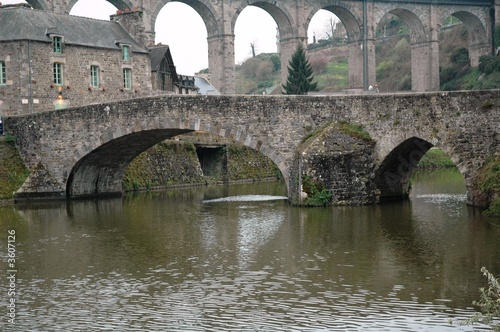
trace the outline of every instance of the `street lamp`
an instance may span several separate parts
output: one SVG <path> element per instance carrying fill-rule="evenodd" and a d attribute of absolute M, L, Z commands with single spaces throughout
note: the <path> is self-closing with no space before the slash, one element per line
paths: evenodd
<path fill-rule="evenodd" d="M 62 86 L 58 86 L 57 91 L 58 89 L 58 95 L 56 99 L 56 100 L 53 101 L 54 106 L 56 110 L 60 109 L 64 109 L 68 107 L 69 103 L 69 100 L 64 99 L 62 95 Z"/>

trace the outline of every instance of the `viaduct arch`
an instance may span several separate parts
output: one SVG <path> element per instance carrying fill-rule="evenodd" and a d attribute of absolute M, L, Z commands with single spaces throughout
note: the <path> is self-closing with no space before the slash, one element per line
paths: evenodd
<path fill-rule="evenodd" d="M 374 182 L 383 199 L 397 199 L 407 195 L 409 177 L 421 157 L 432 146 L 440 147 L 450 156 L 464 176 L 468 190 L 468 202 L 474 205 L 486 205 L 491 198 L 484 196 L 479 187 L 479 174 L 489 157 L 500 154 L 500 90 L 482 91 L 385 95 L 379 94 L 337 97 L 325 96 L 200 96 L 176 95 L 138 99 L 59 110 L 5 119 L 5 131 L 16 137 L 16 144 L 31 173 L 18 193 L 18 197 L 32 198 L 55 197 L 86 197 L 121 193 L 123 172 L 130 161 L 141 152 L 158 142 L 186 132 L 201 131 L 223 136 L 259 151 L 271 159 L 279 167 L 287 184 L 289 196 L 293 203 L 299 200 L 301 187 L 298 164 L 303 157 L 300 153 L 304 138 L 321 128 L 339 122 L 349 122 L 363 126 L 375 142 L 372 160 L 366 163 L 367 174 L 374 167 Z M 330 152 L 331 146 L 324 145 L 311 152 L 316 155 Z"/>
<path fill-rule="evenodd" d="M 477 65 L 480 55 L 493 53 L 493 31 L 495 22 L 499 22 L 500 1 L 496 0 L 418 0 L 409 1 L 401 0 L 386 1 L 378 0 L 356 0 L 352 1 L 332 0 L 316 0 L 312 1 L 298 0 L 240 0 L 232 1 L 206 0 L 163 0 L 159 2 L 144 2 L 140 0 L 107 0 L 119 9 L 130 9 L 137 8 L 143 12 L 143 23 L 150 43 L 154 43 L 156 16 L 167 3 L 174 1 L 181 2 L 196 10 L 205 23 L 207 29 L 209 67 L 213 85 L 224 94 L 235 94 L 234 59 L 234 27 L 239 14 L 246 6 L 256 6 L 268 12 L 277 23 L 280 37 L 279 44 L 282 68 L 286 68 L 298 43 L 307 43 L 307 29 L 311 19 L 318 10 L 325 9 L 338 16 L 346 28 L 348 36 L 349 52 L 349 86 L 367 89 L 368 85 L 376 83 L 375 62 L 375 32 L 378 24 L 384 15 L 391 14 L 399 16 L 411 29 L 412 69 L 412 90 L 417 91 L 439 91 L 439 41 L 438 34 L 445 19 L 451 15 L 461 19 L 469 33 L 469 49 L 473 66 Z M 33 8 L 68 14 L 78 0 L 26 0 Z M 282 70 L 282 81 L 286 80 L 286 70 Z"/>

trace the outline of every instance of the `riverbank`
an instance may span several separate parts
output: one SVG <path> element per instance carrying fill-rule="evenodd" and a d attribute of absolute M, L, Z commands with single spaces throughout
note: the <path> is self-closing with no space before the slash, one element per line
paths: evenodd
<path fill-rule="evenodd" d="M 236 144 L 223 145 L 207 149 L 196 147 L 192 142 L 178 141 L 165 141 L 158 144 L 142 153 L 131 162 L 124 175 L 123 186 L 125 191 L 151 190 L 156 189 L 205 185 L 209 184 L 251 182 L 276 180 L 282 177 L 278 168 L 271 160 L 260 153 L 248 147 Z"/>
<path fill-rule="evenodd" d="M 431 148 L 421 159 L 418 164 L 418 169 L 424 169 L 428 170 L 432 169 L 451 168 L 456 168 L 456 165 L 450 159 L 441 149 L 437 148 Z"/>

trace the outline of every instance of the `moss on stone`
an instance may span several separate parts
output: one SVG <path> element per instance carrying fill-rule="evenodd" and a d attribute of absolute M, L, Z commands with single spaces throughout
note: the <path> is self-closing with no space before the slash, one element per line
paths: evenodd
<path fill-rule="evenodd" d="M 256 181 L 262 179 L 282 177 L 278 168 L 271 160 L 260 153 L 246 146 L 235 144 L 230 144 L 224 149 L 220 149 L 224 153 L 228 152 L 228 176 L 204 176 L 196 152 L 196 148 L 192 143 L 185 141 L 164 141 L 143 152 L 131 162 L 125 173 L 123 181 L 123 188 L 127 191 L 150 189 L 156 187 L 165 187 L 181 185 L 203 185 L 209 183 L 216 183 L 223 180 L 235 181 L 246 180 Z"/>
<path fill-rule="evenodd" d="M 345 122 L 340 122 L 335 125 L 337 129 L 345 134 L 368 141 L 373 141 L 370 135 L 361 125 Z"/>
<path fill-rule="evenodd" d="M 268 158 L 257 151 L 245 146 L 237 144 L 231 144 L 227 146 L 228 152 L 228 180 L 232 181 L 241 180 L 257 180 L 267 178 L 281 178 L 281 173 L 277 166 Z"/>
<path fill-rule="evenodd" d="M 480 172 L 479 179 L 479 188 L 492 199 L 489 206 L 485 213 L 490 216 L 500 217 L 500 154 L 496 155 L 491 157 L 490 158 Z"/>
<path fill-rule="evenodd" d="M 6 140 L 0 139 L 0 199 L 8 199 L 13 198 L 14 194 L 22 185 L 28 176 L 30 171 L 25 166 L 17 150 L 10 140 Z"/>
<path fill-rule="evenodd" d="M 126 191 L 148 189 L 156 187 L 165 187 L 182 184 L 205 184 L 196 154 L 196 150 L 193 144 L 188 142 L 164 141 L 143 152 L 132 161 L 127 168 L 123 180 L 123 187 Z"/>

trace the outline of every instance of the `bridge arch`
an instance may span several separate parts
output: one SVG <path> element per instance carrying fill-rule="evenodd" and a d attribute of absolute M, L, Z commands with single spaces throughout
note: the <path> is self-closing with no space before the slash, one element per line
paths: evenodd
<path fill-rule="evenodd" d="M 66 193 L 68 198 L 105 195 L 122 194 L 122 181 L 124 173 L 129 163 L 142 152 L 155 144 L 172 137 L 190 131 L 170 130 L 147 130 L 139 132 L 128 134 L 111 140 L 95 148 L 76 162 L 70 173 L 66 185 Z M 72 159 L 77 159 L 79 155 L 74 155 Z"/>
<path fill-rule="evenodd" d="M 439 73 L 435 70 L 437 58 L 433 52 L 433 44 L 430 35 L 429 22 L 425 22 L 425 15 L 419 12 L 403 6 L 394 5 L 380 12 L 376 22 L 376 26 L 380 25 L 383 18 L 387 15 L 394 15 L 398 17 L 408 26 L 410 33 L 411 57 L 411 89 L 415 91 L 419 91 L 438 90 L 439 84 Z"/>
<path fill-rule="evenodd" d="M 288 185 L 287 171 L 283 163 L 283 158 L 269 146 L 245 131 L 229 125 L 224 126 L 216 122 L 203 124 L 201 119 L 176 120 L 177 125 L 166 129 L 158 129 L 157 123 L 151 122 L 143 122 L 133 129 L 121 128 L 116 128 L 112 131 L 104 131 L 99 138 L 89 142 L 85 149 L 89 153 L 84 153 L 80 150 L 74 150 L 73 155 L 68 158 L 73 165 L 66 181 L 66 198 L 77 198 L 116 195 L 122 195 L 122 183 L 125 170 L 132 160 L 141 153 L 154 145 L 163 141 L 182 134 L 199 131 L 195 129 L 204 128 L 206 132 L 227 138 L 256 150 L 272 160 L 279 167 Z"/>
<path fill-rule="evenodd" d="M 411 137 L 393 148 L 383 159 L 376 172 L 375 180 L 377 187 L 380 191 L 380 201 L 400 200 L 406 198 L 409 194 L 409 186 L 410 178 L 416 168 L 419 161 L 433 145 L 427 141 L 417 137 Z"/>
<path fill-rule="evenodd" d="M 346 4 L 342 2 L 338 1 L 332 1 L 327 4 L 313 6 L 308 17 L 306 21 L 308 27 L 312 19 L 317 12 L 322 9 L 330 12 L 337 16 L 345 27 L 348 38 L 348 43 L 354 42 L 358 42 L 362 40 L 362 33 L 361 18 L 357 16 L 353 9 Z"/>
<path fill-rule="evenodd" d="M 408 27 L 410 31 L 410 42 L 413 44 L 424 43 L 429 41 L 430 37 L 426 25 L 421 18 L 422 17 L 419 13 L 415 13 L 415 9 L 409 9 L 399 6 L 394 5 L 384 11 L 381 11 L 377 17 L 376 26 L 377 27 L 384 16 L 392 14 L 399 17 Z"/>
<path fill-rule="evenodd" d="M 237 20 L 241 12 L 248 6 L 255 6 L 267 12 L 274 20 L 276 22 L 279 34 L 279 49 L 281 68 L 281 82 L 286 82 L 287 76 L 288 74 L 286 70 L 289 61 L 298 43 L 307 41 L 307 33 L 304 34 L 305 37 L 300 37 L 298 22 L 295 22 L 292 15 L 288 11 L 286 6 L 279 7 L 276 5 L 276 1 L 264 0 L 252 1 L 242 2 L 236 7 L 235 12 L 231 19 L 231 33 L 234 39 L 234 33 Z"/>
<path fill-rule="evenodd" d="M 459 19 L 463 24 L 468 33 L 469 53 L 471 62 L 471 66 L 476 67 L 479 63 L 480 56 L 487 54 L 491 54 L 491 44 L 490 40 L 491 38 L 488 33 L 488 30 L 481 19 L 481 13 L 470 12 L 462 10 L 456 11 L 450 9 L 442 12 L 442 19 L 441 23 L 450 16 L 453 16 Z M 441 28 L 443 24 L 439 24 L 439 28 Z"/>
<path fill-rule="evenodd" d="M 217 36 L 223 33 L 223 27 L 221 23 L 221 18 L 217 14 L 210 1 L 203 1 L 181 0 L 162 0 L 155 6 L 151 14 L 151 31 L 154 31 L 156 20 L 160 12 L 168 3 L 173 2 L 180 2 L 185 4 L 189 6 L 195 10 L 200 16 L 205 24 L 207 30 L 208 38 L 210 38 L 213 36 Z"/>
<path fill-rule="evenodd" d="M 330 12 L 337 16 L 344 26 L 349 40 L 347 41 L 349 50 L 348 63 L 348 78 L 350 87 L 363 87 L 363 52 L 361 47 L 363 42 L 362 25 L 362 18 L 357 14 L 356 9 L 343 2 L 334 0 L 312 6 L 306 21 L 306 26 L 308 27 L 315 14 L 322 9 Z"/>
<path fill-rule="evenodd" d="M 387 155 L 383 156 L 382 160 L 376 170 L 375 180 L 377 187 L 380 191 L 380 202 L 406 199 L 410 192 L 410 179 L 416 169 L 419 162 L 426 153 L 433 147 L 438 147 L 450 158 L 464 178 L 467 189 L 471 188 L 471 181 L 470 172 L 465 163 L 460 163 L 460 157 L 454 153 L 454 149 L 446 145 L 436 145 L 430 142 L 433 139 L 424 139 L 416 135 L 397 144 Z M 470 196 L 468 201 L 472 201 Z"/>
<path fill-rule="evenodd" d="M 292 17 L 285 7 L 280 7 L 276 6 L 276 1 L 262 0 L 255 0 L 253 1 L 248 1 L 244 3 L 240 3 L 236 8 L 236 12 L 231 19 L 231 33 L 235 34 L 234 33 L 236 22 L 240 14 L 246 7 L 250 6 L 254 6 L 264 10 L 273 18 L 277 25 L 279 31 L 280 39 L 284 41 L 289 39 L 293 39 L 297 34 L 297 32 L 294 26 Z"/>
<path fill-rule="evenodd" d="M 127 8 L 131 9 L 135 6 L 134 5 L 131 1 L 127 0 L 106 0 L 104 1 L 108 2 L 118 9 L 120 10 L 124 10 Z M 72 9 L 79 0 L 71 0 L 67 5 L 64 11 L 64 12 L 69 14 L 70 13 Z"/>
<path fill-rule="evenodd" d="M 47 4 L 44 0 L 26 0 L 26 1 L 33 9 L 44 10 L 49 10 L 49 8 Z"/>

